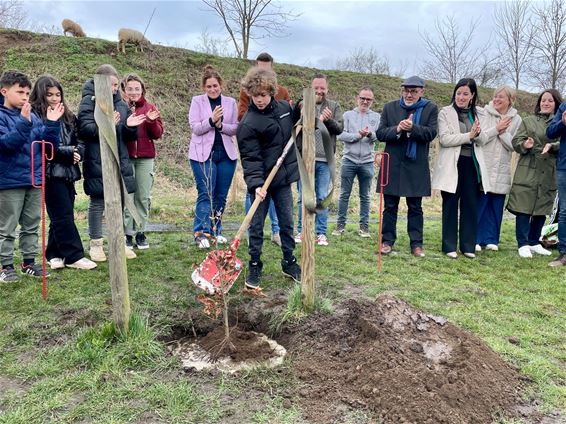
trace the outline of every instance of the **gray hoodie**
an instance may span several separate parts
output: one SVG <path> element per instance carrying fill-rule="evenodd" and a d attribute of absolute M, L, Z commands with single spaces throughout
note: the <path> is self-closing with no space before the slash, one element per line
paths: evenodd
<path fill-rule="evenodd" d="M 374 148 L 373 143 L 377 140 L 376 133 L 380 120 L 380 114 L 369 109 L 366 113 L 361 113 L 357 107 L 353 110 L 345 112 L 343 116 L 344 122 L 344 131 L 338 137 L 344 144 L 343 157 L 357 164 L 361 164 L 373 162 L 373 152 Z M 361 137 L 359 131 L 367 126 L 370 132 L 369 137 Z"/>

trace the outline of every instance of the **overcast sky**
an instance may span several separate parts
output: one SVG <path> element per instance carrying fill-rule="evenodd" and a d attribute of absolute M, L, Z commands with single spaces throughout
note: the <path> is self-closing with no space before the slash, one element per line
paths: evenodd
<path fill-rule="evenodd" d="M 387 56 L 395 72 L 403 62 L 407 66 L 406 74 L 417 73 L 419 65 L 419 58 L 423 53 L 419 31 L 430 31 L 436 17 L 455 15 L 464 32 L 471 19 L 481 18 L 476 37 L 476 44 L 481 45 L 488 40 L 493 29 L 492 15 L 496 5 L 496 1 L 368 1 L 327 1 L 312 0 L 308 1 L 283 1 L 283 7 L 301 14 L 299 18 L 289 24 L 289 37 L 262 39 L 251 46 L 249 57 L 254 58 L 260 51 L 268 51 L 280 62 L 324 68 L 332 68 L 337 58 L 346 56 L 354 49 L 360 47 L 372 47 L 379 53 Z M 46 1 L 25 1 L 31 19 L 38 24 L 59 26 L 62 18 L 68 18 L 80 23 L 88 36 L 117 40 L 118 29 L 122 27 L 134 28 L 143 32 L 154 9 L 155 13 L 146 35 L 154 43 L 195 49 L 203 29 L 216 38 L 224 38 L 225 34 L 219 18 L 199 1 Z"/>

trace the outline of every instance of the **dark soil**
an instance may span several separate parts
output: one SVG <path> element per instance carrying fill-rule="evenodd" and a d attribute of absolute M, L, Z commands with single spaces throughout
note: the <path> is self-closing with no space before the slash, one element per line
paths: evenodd
<path fill-rule="evenodd" d="M 315 423 L 339 423 L 344 421 L 345 409 L 363 410 L 385 423 L 454 423 L 491 423 L 499 416 L 512 415 L 512 411 L 517 404 L 520 381 L 517 371 L 507 364 L 478 338 L 438 317 L 434 317 L 415 310 L 402 301 L 390 296 L 381 296 L 375 302 L 363 300 L 347 300 L 334 315 L 313 315 L 292 332 L 288 347 L 296 375 L 304 385 L 298 392 L 307 421 Z"/>
<path fill-rule="evenodd" d="M 265 340 L 259 339 L 257 333 L 241 330 L 237 328 L 232 328 L 230 332 L 230 343 L 225 343 L 225 335 L 223 327 L 218 327 L 199 340 L 199 345 L 212 355 L 210 357 L 217 358 L 223 355 L 228 355 L 234 362 L 253 361 L 261 361 L 269 359 L 274 354 L 273 350 Z"/>

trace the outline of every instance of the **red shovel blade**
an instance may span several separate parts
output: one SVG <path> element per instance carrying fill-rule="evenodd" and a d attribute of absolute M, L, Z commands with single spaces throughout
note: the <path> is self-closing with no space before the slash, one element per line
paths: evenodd
<path fill-rule="evenodd" d="M 191 277 L 194 284 L 201 289 L 211 295 L 219 292 L 224 294 L 228 292 L 235 282 L 243 269 L 243 262 L 235 256 L 233 249 L 229 248 L 228 249 L 211 251 L 206 257 L 199 267 L 194 270 Z"/>

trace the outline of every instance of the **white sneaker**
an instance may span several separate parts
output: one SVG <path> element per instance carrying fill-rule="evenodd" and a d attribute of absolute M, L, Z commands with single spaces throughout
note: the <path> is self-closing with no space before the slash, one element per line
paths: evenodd
<path fill-rule="evenodd" d="M 198 248 L 201 249 L 206 249 L 210 247 L 210 243 L 208 239 L 204 236 L 202 237 L 197 238 L 196 243 Z"/>
<path fill-rule="evenodd" d="M 464 255 L 464 256 L 470 259 L 474 259 L 476 257 L 475 253 L 466 252 L 462 254 Z"/>
<path fill-rule="evenodd" d="M 448 257 L 451 259 L 457 259 L 458 255 L 457 252 L 453 251 L 451 252 L 447 252 L 446 255 Z"/>
<path fill-rule="evenodd" d="M 498 245 L 494 244 L 487 244 L 485 248 L 486 248 L 486 250 L 494 251 L 498 251 L 499 249 L 498 250 Z"/>
<path fill-rule="evenodd" d="M 326 235 L 322 234 L 321 234 L 317 236 L 317 244 L 320 246 L 328 246 L 329 243 L 328 242 Z"/>
<path fill-rule="evenodd" d="M 302 235 L 300 232 L 296 234 L 294 238 L 295 243 L 296 243 L 300 244 L 302 241 Z"/>
<path fill-rule="evenodd" d="M 538 244 L 534 246 L 528 246 L 531 252 L 534 253 L 545 256 L 549 256 L 553 253 L 552 252 L 544 248 L 543 247 L 541 244 Z"/>
<path fill-rule="evenodd" d="M 225 237 L 221 235 L 217 235 L 216 238 L 217 245 L 218 244 L 224 244 L 228 243 L 228 239 Z"/>
<path fill-rule="evenodd" d="M 71 264 L 67 264 L 66 267 L 70 268 L 81 269 L 89 270 L 94 268 L 97 267 L 97 264 L 87 258 L 84 257 Z"/>
<path fill-rule="evenodd" d="M 526 245 L 528 246 L 523 246 L 518 249 L 519 256 L 522 258 L 532 258 L 532 254 L 531 251 L 530 246 Z"/>
<path fill-rule="evenodd" d="M 482 250 L 482 249 L 481 245 L 477 244 L 475 246 L 475 251 L 477 252 L 481 252 Z"/>
<path fill-rule="evenodd" d="M 65 267 L 64 260 L 61 258 L 52 258 L 52 259 L 48 261 L 49 265 L 51 269 L 61 269 Z"/>

